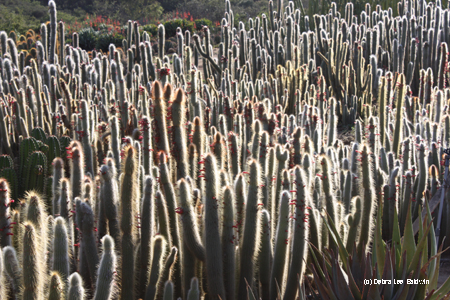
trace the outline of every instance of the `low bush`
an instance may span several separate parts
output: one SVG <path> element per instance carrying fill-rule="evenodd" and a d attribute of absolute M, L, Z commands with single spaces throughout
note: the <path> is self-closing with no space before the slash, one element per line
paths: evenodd
<path fill-rule="evenodd" d="M 184 31 L 188 30 L 193 33 L 195 23 L 192 21 L 187 20 L 183 19 L 174 19 L 172 20 L 166 21 L 164 24 L 166 37 L 172 37 L 176 35 L 176 29 L 179 27 Z"/>
<path fill-rule="evenodd" d="M 194 21 L 195 23 L 196 30 L 201 30 L 203 26 L 206 26 L 210 28 L 213 26 L 213 22 L 210 20 L 205 18 L 201 18 Z"/>
<path fill-rule="evenodd" d="M 158 26 L 154 24 L 148 24 L 140 26 L 140 28 L 142 31 L 146 31 L 151 37 L 157 36 Z"/>

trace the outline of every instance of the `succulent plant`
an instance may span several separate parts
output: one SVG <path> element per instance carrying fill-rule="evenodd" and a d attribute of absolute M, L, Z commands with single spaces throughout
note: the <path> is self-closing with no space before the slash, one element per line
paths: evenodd
<path fill-rule="evenodd" d="M 29 31 L 35 49 L 15 33 L 0 32 L 0 244 L 2 249 L 0 297 L 32 299 L 110 299 L 203 299 L 325 299 L 442 299 L 450 290 L 450 279 L 438 288 L 439 262 L 442 244 L 437 245 L 431 216 L 444 187 L 443 151 L 450 143 L 448 47 L 449 9 L 438 2 L 335 3 L 313 2 L 306 9 L 300 1 L 269 3 L 269 14 L 236 23 L 230 0 L 225 0 L 225 12 L 216 33 L 205 27 L 192 34 L 179 28 L 176 37 L 169 37 L 163 24 L 158 26 L 157 56 L 146 32 L 142 36 L 138 23 L 129 20 L 123 47 L 110 46 L 108 54 L 80 49 L 78 32 L 72 35 L 72 45 L 65 44 L 65 23 L 58 21 L 55 1 L 49 1 L 49 23 L 40 25 L 40 41 Z M 429 279 L 427 285 L 363 285 L 365 279 Z M 166 40 L 177 44 L 174 56 L 167 55 Z M 440 240 L 450 233 L 449 223 L 441 229 Z M 215 52 L 211 34 L 216 34 L 220 41 Z M 443 217 L 449 219 L 448 195 Z"/>

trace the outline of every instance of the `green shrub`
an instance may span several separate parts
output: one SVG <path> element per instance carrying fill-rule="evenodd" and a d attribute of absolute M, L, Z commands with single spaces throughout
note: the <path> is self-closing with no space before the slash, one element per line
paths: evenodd
<path fill-rule="evenodd" d="M 96 46 L 96 42 L 98 33 L 92 28 L 90 27 L 89 27 L 81 29 L 78 33 L 79 33 L 79 46 L 83 49 L 87 50 L 92 50 Z"/>
<path fill-rule="evenodd" d="M 110 44 L 114 44 L 115 46 L 119 47 L 122 45 L 122 41 L 124 38 L 121 34 L 117 33 L 114 34 L 106 32 L 102 32 L 97 34 L 96 42 L 95 43 L 95 48 L 98 50 L 102 49 L 101 50 L 105 52 L 107 52 Z"/>
<path fill-rule="evenodd" d="M 142 31 L 146 31 L 151 37 L 153 37 L 157 36 L 158 28 L 158 26 L 154 24 L 145 24 L 147 25 L 140 26 L 140 28 Z"/>
<path fill-rule="evenodd" d="M 169 37 L 175 36 L 176 34 L 176 29 L 183 26 L 183 20 L 181 19 L 172 19 L 174 20 L 170 20 L 164 23 L 166 38 Z"/>
<path fill-rule="evenodd" d="M 175 19 L 167 21 L 164 24 L 165 28 L 166 38 L 168 37 L 172 37 L 176 35 L 176 30 L 179 26 L 181 28 L 183 32 L 187 30 L 188 30 L 193 33 L 194 29 L 194 22 L 192 21 L 187 20 L 183 19 Z"/>
<path fill-rule="evenodd" d="M 208 26 L 206 27 L 212 28 L 213 24 L 211 20 L 205 18 L 201 18 L 194 21 L 195 23 L 196 30 L 201 30 L 203 26 Z"/>

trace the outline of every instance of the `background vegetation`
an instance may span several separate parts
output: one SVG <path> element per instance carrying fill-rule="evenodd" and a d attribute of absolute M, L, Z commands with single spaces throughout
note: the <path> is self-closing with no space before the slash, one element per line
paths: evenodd
<path fill-rule="evenodd" d="M 223 1 L 217 0 L 168 0 L 159 2 L 155 0 L 135 0 L 131 1 L 123 0 L 57 0 L 58 12 L 58 19 L 62 19 L 70 28 L 80 24 L 89 25 L 90 21 L 96 20 L 98 16 L 109 16 L 102 19 L 109 19 L 113 24 L 125 24 L 130 19 L 138 21 L 141 25 L 161 23 L 178 18 L 193 21 L 206 17 L 214 23 L 220 20 L 223 15 L 224 5 Z M 40 24 L 48 21 L 48 0 L 2 0 L 0 4 L 0 27 L 7 32 L 14 30 L 19 34 L 23 34 L 30 28 L 39 33 Z M 267 1 L 261 0 L 235 0 L 231 3 L 236 9 L 235 21 L 239 22 L 261 14 L 267 10 Z"/>

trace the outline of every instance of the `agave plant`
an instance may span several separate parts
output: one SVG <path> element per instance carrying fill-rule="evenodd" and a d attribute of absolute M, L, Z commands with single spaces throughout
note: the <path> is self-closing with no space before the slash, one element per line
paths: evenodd
<path fill-rule="evenodd" d="M 419 213 L 419 231 L 416 243 L 410 209 L 406 219 L 405 235 L 401 238 L 397 212 L 394 213 L 394 226 L 391 243 L 385 243 L 381 237 L 382 227 L 382 205 L 378 209 L 378 218 L 372 247 L 372 251 L 366 251 L 365 246 L 352 248 L 352 253 L 348 252 L 332 220 L 329 216 L 323 219 L 335 243 L 338 247 L 338 252 L 327 248 L 322 254 L 322 261 L 319 260 L 315 250 L 311 248 L 313 260 L 309 267 L 314 277 L 313 283 L 306 282 L 312 289 L 318 291 L 317 297 L 324 300 L 341 299 L 368 299 L 372 300 L 381 299 L 391 300 L 408 299 L 450 299 L 450 277 L 438 288 L 439 265 L 443 244 L 437 250 L 434 228 L 428 203 L 427 201 L 425 219 Z"/>

